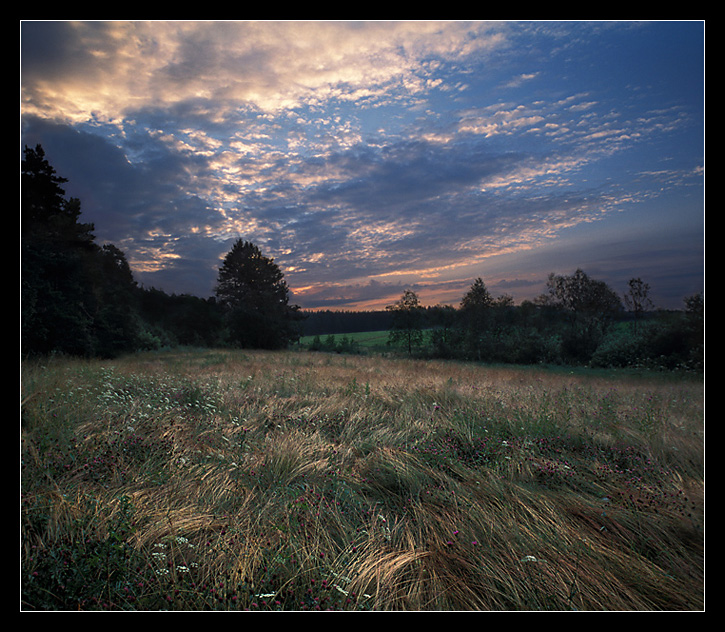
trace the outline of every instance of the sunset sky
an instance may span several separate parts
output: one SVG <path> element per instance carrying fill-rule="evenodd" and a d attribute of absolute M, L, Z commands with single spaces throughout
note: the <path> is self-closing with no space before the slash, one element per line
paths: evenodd
<path fill-rule="evenodd" d="M 307 309 L 378 309 L 397 300 L 405 289 L 414 289 L 424 304 L 457 303 L 479 276 L 494 296 L 509 294 L 517 303 L 543 293 L 548 273 L 571 274 L 578 268 L 622 294 L 633 276 L 648 282 L 657 307 L 682 308 L 684 297 L 704 290 L 704 21 L 607 22 L 239 21 L 66 22 L 22 21 L 21 26 L 21 147 L 41 144 L 57 174 L 68 179 L 65 195 L 80 198 L 83 222 L 93 222 L 98 243 L 112 242 L 125 253 L 138 283 L 170 293 L 212 296 L 220 262 L 238 238 L 252 241 L 281 267 L 295 303 Z"/>

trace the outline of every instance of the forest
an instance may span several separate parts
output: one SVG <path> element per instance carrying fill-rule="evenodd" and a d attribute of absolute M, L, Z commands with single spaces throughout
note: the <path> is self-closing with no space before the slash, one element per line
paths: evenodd
<path fill-rule="evenodd" d="M 308 311 L 290 303 L 290 291 L 277 264 L 250 241 L 238 240 L 221 264 L 214 296 L 203 298 L 139 286 L 122 251 L 112 244 L 97 245 L 92 224 L 81 222 L 81 200 L 65 197 L 64 180 L 49 163 L 40 144 L 33 148 L 25 147 L 21 176 L 21 353 L 23 357 L 50 355 L 109 358 L 137 351 L 178 347 L 282 349 L 296 346 L 302 336 L 388 330 L 390 350 L 409 356 L 520 364 L 571 364 L 608 367 L 638 367 L 701 371 L 704 364 L 704 294 L 683 297 L 682 310 L 656 310 L 649 297 L 649 285 L 640 278 L 631 278 L 626 295 L 620 297 L 603 282 L 592 278 L 579 268 L 571 275 L 549 275 L 546 294 L 516 306 L 509 296 L 492 297 L 482 278 L 475 279 L 458 306 L 422 306 L 416 293 L 407 289 L 399 300 L 382 311 Z"/>

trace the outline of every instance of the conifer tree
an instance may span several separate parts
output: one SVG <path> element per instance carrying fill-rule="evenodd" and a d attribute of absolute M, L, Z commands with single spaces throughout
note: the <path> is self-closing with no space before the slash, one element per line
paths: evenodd
<path fill-rule="evenodd" d="M 220 306 L 224 312 L 231 342 L 241 347 L 275 349 L 285 347 L 299 338 L 297 323 L 299 319 L 299 307 L 289 305 L 289 290 L 283 274 L 273 259 L 263 255 L 257 246 L 251 242 L 238 239 L 226 256 L 220 269 L 215 293 Z"/>

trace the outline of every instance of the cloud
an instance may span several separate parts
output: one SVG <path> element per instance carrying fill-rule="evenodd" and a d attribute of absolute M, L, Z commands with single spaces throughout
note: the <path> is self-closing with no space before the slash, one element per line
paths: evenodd
<path fill-rule="evenodd" d="M 211 120 L 222 120 L 243 103 L 266 113 L 275 113 L 303 106 L 318 107 L 329 101 L 382 102 L 414 96 L 443 80 L 434 74 L 436 64 L 427 61 L 433 58 L 452 60 L 493 49 L 502 42 L 502 24 L 450 22 L 173 22 L 48 22 L 23 24 L 23 102 L 27 113 L 52 116 L 60 120 L 83 122 L 93 118 L 115 123 L 144 108 L 172 107 L 181 104 L 204 103 Z"/>
<path fill-rule="evenodd" d="M 58 173 L 69 179 L 68 191 L 82 200 L 84 219 L 94 222 L 99 240 L 116 242 L 146 284 L 207 296 L 212 290 L 216 268 L 236 237 L 253 240 L 280 264 L 300 299 L 316 304 L 380 298 L 412 282 L 425 283 L 426 292 L 458 290 L 493 260 L 538 248 L 577 226 L 596 223 L 628 207 L 701 181 L 692 164 L 659 164 L 640 153 L 651 143 L 681 132 L 693 123 L 690 112 L 675 103 L 641 108 L 639 95 L 615 100 L 585 82 L 568 82 L 548 66 L 580 44 L 563 36 L 573 29 L 581 42 L 598 27 L 496 22 L 47 22 L 22 24 L 22 141 L 42 144 Z"/>

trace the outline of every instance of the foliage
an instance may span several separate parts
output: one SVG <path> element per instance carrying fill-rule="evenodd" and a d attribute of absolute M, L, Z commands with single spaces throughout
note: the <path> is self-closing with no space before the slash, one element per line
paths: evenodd
<path fill-rule="evenodd" d="M 423 316 L 423 310 L 416 293 L 407 289 L 396 303 L 385 308 L 392 313 L 392 320 L 389 335 L 389 344 L 394 345 L 402 342 L 407 350 L 409 356 L 414 350 L 421 345 L 423 338 L 422 330 Z"/>
<path fill-rule="evenodd" d="M 169 295 L 155 288 L 139 290 L 139 316 L 147 326 L 146 344 L 141 349 L 156 349 L 175 346 L 219 347 L 225 344 L 223 321 L 222 313 L 214 298 L 204 299 L 190 295 Z"/>
<path fill-rule="evenodd" d="M 352 336 L 343 335 L 338 339 L 334 334 L 330 334 L 322 341 L 319 335 L 315 335 L 308 347 L 310 351 L 320 351 L 340 353 L 357 353 L 361 350 L 358 343 Z"/>
<path fill-rule="evenodd" d="M 241 347 L 276 349 L 285 347 L 299 338 L 298 319 L 298 306 L 289 306 L 289 291 L 282 272 L 272 259 L 264 256 L 255 244 L 240 239 L 236 241 L 231 250 L 226 256 L 219 272 L 216 296 L 223 311 L 232 342 Z"/>
<path fill-rule="evenodd" d="M 304 310 L 303 336 L 312 336 L 317 335 L 322 336 L 330 334 L 349 334 L 367 331 L 375 331 L 388 330 L 390 326 L 390 313 L 386 310 L 373 310 L 359 311 L 318 309 L 313 311 L 309 310 Z"/>
<path fill-rule="evenodd" d="M 56 354 L 79 356 L 115 357 L 128 352 L 178 346 L 224 346 L 228 344 L 274 348 L 284 347 L 298 338 L 300 315 L 297 307 L 288 305 L 288 291 L 280 271 L 272 261 L 262 256 L 253 244 L 238 242 L 228 256 L 220 273 L 219 301 L 186 295 L 168 295 L 156 288 L 138 288 L 123 252 L 112 244 L 96 245 L 93 224 L 80 222 L 81 204 L 77 198 L 66 199 L 63 185 L 67 180 L 57 175 L 40 145 L 25 149 L 21 173 L 21 345 L 25 356 Z"/>
<path fill-rule="evenodd" d="M 494 301 L 481 278 L 477 278 L 463 298 L 460 305 L 460 327 L 462 331 L 462 336 L 465 341 L 465 346 L 469 354 L 479 360 L 488 355 L 483 347 L 486 343 L 485 332 L 490 328 L 492 312 Z"/>
<path fill-rule="evenodd" d="M 62 184 L 67 181 L 57 175 L 46 159 L 42 146 L 34 149 L 26 147 L 21 172 L 21 346 L 25 354 L 61 353 L 86 356 L 109 356 L 135 348 L 137 331 L 132 316 L 135 284 L 123 253 L 110 243 L 100 247 L 95 244 L 92 224 L 80 223 L 80 200 L 65 199 Z"/>
<path fill-rule="evenodd" d="M 548 275 L 547 294 L 516 306 L 508 296 L 492 297 L 482 278 L 476 278 L 456 308 L 447 304 L 423 308 L 416 293 L 409 290 L 383 311 L 343 312 L 304 312 L 289 303 L 289 290 L 279 267 L 253 243 L 237 239 L 220 268 L 215 297 L 201 298 L 185 294 L 169 295 L 158 289 L 138 287 L 123 253 L 113 244 L 96 245 L 93 224 L 82 223 L 80 200 L 66 199 L 63 184 L 67 181 L 56 174 L 40 146 L 25 149 L 21 178 L 21 345 L 24 356 L 58 354 L 91 357 L 117 357 L 127 352 L 183 347 L 223 348 L 228 347 L 280 349 L 296 344 L 303 332 L 320 337 L 312 342 L 312 349 L 356 354 L 368 346 L 355 343 L 354 333 L 387 330 L 389 346 L 382 353 L 397 348 L 412 356 L 466 360 L 494 363 L 653 367 L 701 371 L 704 366 L 704 303 L 702 294 L 684 298 L 684 311 L 653 312 L 649 285 L 638 278 L 631 279 L 623 299 L 628 311 L 624 311 L 619 297 L 606 284 L 578 269 L 571 275 Z"/>
<path fill-rule="evenodd" d="M 637 311 L 623 312 L 618 296 L 601 281 L 591 279 L 580 269 L 571 276 L 549 276 L 549 294 L 515 306 L 509 297 L 492 297 L 481 278 L 476 279 L 457 308 L 440 305 L 425 309 L 420 307 L 415 294 L 409 291 L 394 305 L 387 309 L 398 318 L 395 328 L 391 324 L 390 339 L 399 342 L 410 356 L 413 350 L 421 357 L 473 360 L 492 363 L 589 365 L 596 367 L 641 367 L 701 371 L 704 365 L 704 308 L 701 294 L 685 298 L 685 311 L 663 312 L 647 311 L 649 290 L 636 278 L 629 285 L 636 296 L 627 300 L 628 304 L 638 306 Z M 411 313 L 415 315 L 414 319 L 405 320 Z"/>
<path fill-rule="evenodd" d="M 626 308 L 634 315 L 634 329 L 636 334 L 638 321 L 644 313 L 654 308 L 654 305 L 649 297 L 650 288 L 649 284 L 645 283 L 639 278 L 634 278 L 629 281 L 627 293 L 623 297 Z"/>
<path fill-rule="evenodd" d="M 604 282 L 592 279 L 579 268 L 570 276 L 550 274 L 547 282 L 547 286 L 552 303 L 560 307 L 567 314 L 571 324 L 570 330 L 564 335 L 562 343 L 564 354 L 578 361 L 583 361 L 590 357 L 608 330 L 615 317 L 623 309 L 620 299 Z"/>

